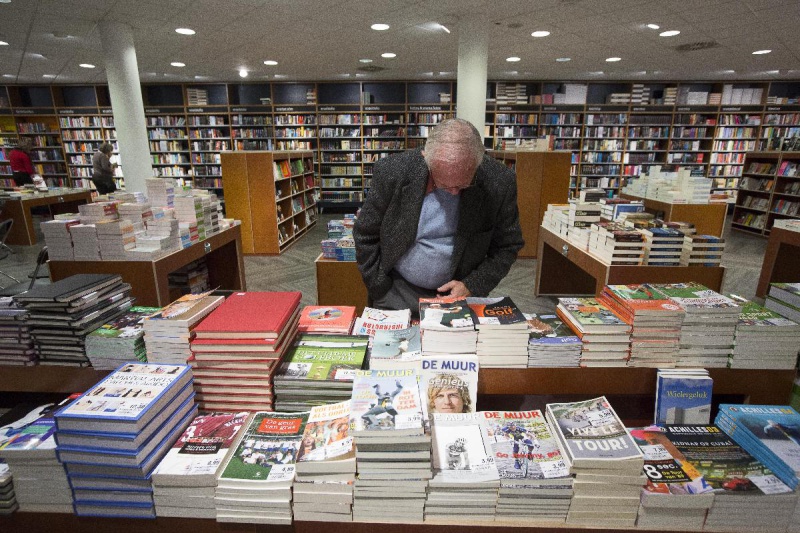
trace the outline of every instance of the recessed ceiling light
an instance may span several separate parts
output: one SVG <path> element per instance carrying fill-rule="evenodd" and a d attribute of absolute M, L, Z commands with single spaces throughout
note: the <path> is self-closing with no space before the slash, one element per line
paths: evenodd
<path fill-rule="evenodd" d="M 514 70 L 512 71 L 508 71 L 508 74 L 511 75 L 518 75 L 518 71 Z"/>
<path fill-rule="evenodd" d="M 49 74 L 43 74 L 42 77 L 45 78 L 55 78 L 56 76 L 57 75 Z"/>
<path fill-rule="evenodd" d="M 8 78 L 14 78 L 15 76 L 11 74 L 3 74 L 3 77 Z"/>
<path fill-rule="evenodd" d="M 360 63 L 369 63 L 373 62 L 373 60 L 368 58 L 364 58 L 359 60 Z"/>
<path fill-rule="evenodd" d="M 9 43 L 4 41 L 0 41 L 0 46 L 8 46 L 9 44 Z"/>
<path fill-rule="evenodd" d="M 339 75 L 342 77 L 349 77 L 352 75 L 349 73 L 343 73 Z"/>
<path fill-rule="evenodd" d="M 178 28 L 174 30 L 179 34 L 186 35 L 193 35 L 197 32 L 194 32 L 196 31 L 189 28 Z"/>
<path fill-rule="evenodd" d="M 654 24 L 650 23 L 652 24 L 647 24 L 647 28 L 649 28 L 655 30 L 660 29 L 660 26 L 656 24 Z"/>
<path fill-rule="evenodd" d="M 506 58 L 507 63 L 508 62 L 517 62 L 521 61 L 521 59 L 520 57 L 513 56 Z"/>
<path fill-rule="evenodd" d="M 603 75 L 604 73 L 604 71 L 592 71 L 588 73 L 591 75 Z"/>
<path fill-rule="evenodd" d="M 571 58 L 567 57 L 563 57 L 555 59 L 557 60 L 555 61 L 559 62 L 567 62 L 571 61 Z"/>
<path fill-rule="evenodd" d="M 184 67 L 186 66 L 185 63 L 179 62 L 171 62 L 171 66 L 178 67 Z"/>
<path fill-rule="evenodd" d="M 729 69 L 721 71 L 721 73 L 726 74 L 734 74 L 736 71 L 732 69 Z"/>
<path fill-rule="evenodd" d="M 365 77 L 368 75 L 365 73 L 356 73 L 355 76 L 358 77 Z"/>
<path fill-rule="evenodd" d="M 371 24 L 371 29 L 378 31 L 384 31 L 389 29 L 391 27 L 387 24 L 381 23 Z"/>
<path fill-rule="evenodd" d="M 536 37 L 545 37 L 550 35 L 550 32 L 548 31 L 535 31 L 531 33 L 531 36 Z"/>
<path fill-rule="evenodd" d="M 278 62 L 274 60 L 265 60 L 264 63 L 265 65 L 272 66 L 277 66 L 278 64 Z"/>
<path fill-rule="evenodd" d="M 396 56 L 396 54 L 395 53 L 387 52 L 388 53 L 383 53 L 380 55 L 384 58 L 395 58 Z"/>
<path fill-rule="evenodd" d="M 617 62 L 621 61 L 621 58 L 619 57 L 610 57 L 605 60 L 607 62 Z"/>
<path fill-rule="evenodd" d="M 659 35 L 662 37 L 668 37 L 675 36 L 681 33 L 677 30 L 669 30 L 667 31 L 661 32 Z"/>
<path fill-rule="evenodd" d="M 239 72 L 239 76 L 243 78 L 247 77 L 248 75 L 248 71 L 245 69 L 240 69 Z"/>
<path fill-rule="evenodd" d="M 755 55 L 761 55 L 771 53 L 771 50 L 767 49 L 763 49 L 765 50 L 758 50 L 753 52 L 752 54 Z"/>
<path fill-rule="evenodd" d="M 80 67 L 90 69 L 96 68 L 95 65 L 86 63 L 83 63 L 79 65 Z"/>
<path fill-rule="evenodd" d="M 287 76 L 289 75 L 281 74 L 276 74 L 273 76 L 277 79 L 281 79 L 289 77 Z"/>

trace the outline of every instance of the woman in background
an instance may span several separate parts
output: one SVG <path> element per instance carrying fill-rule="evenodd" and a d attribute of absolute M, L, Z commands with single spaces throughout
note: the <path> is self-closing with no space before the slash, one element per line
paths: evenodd
<path fill-rule="evenodd" d="M 96 188 L 99 194 L 106 194 L 114 192 L 117 188 L 113 179 L 114 175 L 114 170 L 118 165 L 110 162 L 110 157 L 113 152 L 113 147 L 110 143 L 104 142 L 99 147 L 92 157 L 93 172 L 92 181 Z"/>
<path fill-rule="evenodd" d="M 31 139 L 27 137 L 22 137 L 17 146 L 10 151 L 9 160 L 14 180 L 17 187 L 34 183 L 32 177 L 35 173 L 32 164 L 30 153 L 32 147 L 32 143 Z"/>

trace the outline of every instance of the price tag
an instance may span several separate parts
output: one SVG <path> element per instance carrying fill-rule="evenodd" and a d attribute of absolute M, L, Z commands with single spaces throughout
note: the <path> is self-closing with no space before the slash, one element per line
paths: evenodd
<path fill-rule="evenodd" d="M 615 418 L 610 410 L 606 409 L 602 409 L 598 411 L 592 411 L 587 414 L 587 418 L 590 424 L 595 427 L 598 427 L 610 424 L 615 423 Z"/>
<path fill-rule="evenodd" d="M 655 445 L 641 445 L 639 446 L 642 451 L 644 455 L 645 460 L 655 461 L 668 460 L 674 459 L 667 449 L 663 445 L 657 444 Z"/>
<path fill-rule="evenodd" d="M 789 492 L 791 490 L 774 475 L 765 475 L 763 476 L 748 476 L 748 479 L 751 481 L 766 494 L 777 494 Z"/>
<path fill-rule="evenodd" d="M 538 463 L 542 471 L 544 478 L 558 478 L 567 476 L 569 474 L 569 470 L 563 460 L 558 460 L 554 461 L 545 461 Z"/>

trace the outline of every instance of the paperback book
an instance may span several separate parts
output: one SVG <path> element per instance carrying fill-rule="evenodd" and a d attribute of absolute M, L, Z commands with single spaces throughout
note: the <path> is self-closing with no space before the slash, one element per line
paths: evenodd
<path fill-rule="evenodd" d="M 357 370 L 353 384 L 350 424 L 355 436 L 361 433 L 371 433 L 390 430 L 394 435 L 418 435 L 423 433 L 423 414 L 418 381 L 418 373 L 412 369 L 402 370 Z"/>
<path fill-rule="evenodd" d="M 420 392 L 426 423 L 434 413 L 469 413 L 474 412 L 477 399 L 479 368 L 478 357 L 463 355 L 461 356 L 423 356 L 422 361 L 422 368 L 420 376 Z"/>
<path fill-rule="evenodd" d="M 421 338 L 419 327 L 415 325 L 405 329 L 395 330 L 380 330 L 375 333 L 369 360 L 369 369 L 420 368 L 420 362 L 422 354 Z"/>
<path fill-rule="evenodd" d="M 654 424 L 692 424 L 707 425 L 710 421 L 713 381 L 706 371 L 699 369 L 698 371 L 684 372 L 667 370 L 658 372 L 657 377 L 655 419 Z"/>

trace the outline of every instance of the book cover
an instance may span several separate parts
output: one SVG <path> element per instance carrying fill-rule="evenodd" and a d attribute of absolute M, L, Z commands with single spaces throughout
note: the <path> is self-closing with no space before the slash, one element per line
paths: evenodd
<path fill-rule="evenodd" d="M 692 375 L 664 372 L 659 372 L 657 378 L 655 424 L 693 424 L 706 425 L 710 422 L 713 380 L 709 375 Z"/>
<path fill-rule="evenodd" d="M 689 282 L 687 283 L 655 284 L 648 284 L 651 289 L 669 299 L 680 306 L 685 310 L 702 310 L 707 312 L 716 311 L 720 312 L 731 311 L 738 309 L 738 305 L 735 301 L 716 292 L 696 282 Z"/>
<path fill-rule="evenodd" d="M 299 472 L 304 469 L 303 463 L 316 462 L 331 460 L 343 461 L 355 458 L 354 438 L 349 433 L 351 405 L 350 399 L 342 402 L 326 405 L 315 406 L 311 408 L 302 438 L 297 459 Z"/>
<path fill-rule="evenodd" d="M 301 312 L 298 326 L 298 330 L 302 332 L 325 331 L 342 331 L 349 333 L 355 318 L 356 308 L 352 306 L 305 306 Z"/>
<path fill-rule="evenodd" d="M 296 341 L 294 346 L 288 350 L 276 372 L 275 381 L 319 382 L 352 382 L 356 371 L 363 367 L 368 345 L 368 340 L 367 336 L 351 335 L 335 335 L 301 334 Z"/>
<path fill-rule="evenodd" d="M 383 310 L 367 307 L 365 307 L 361 316 L 356 319 L 352 330 L 352 335 L 364 335 L 373 336 L 378 330 L 399 330 L 408 328 L 410 324 L 410 318 L 411 314 L 409 309 L 399 310 Z"/>
<path fill-rule="evenodd" d="M 423 432 L 422 406 L 418 382 L 418 373 L 412 369 L 400 370 L 357 370 L 353 384 L 350 422 L 352 432 L 363 432 L 391 431 L 400 434 L 419 434 Z"/>
<path fill-rule="evenodd" d="M 123 281 L 120 275 L 108 274 L 77 274 L 47 285 L 36 286 L 30 290 L 14 297 L 15 301 L 24 302 L 71 302 L 109 285 Z"/>
<path fill-rule="evenodd" d="M 544 345 L 581 344 L 580 340 L 566 324 L 554 314 L 543 314 L 525 313 L 529 330 L 529 344 Z"/>
<path fill-rule="evenodd" d="M 559 298 L 559 307 L 569 315 L 573 320 L 577 324 L 584 328 L 595 326 L 617 326 L 622 330 L 628 329 L 628 325 L 608 308 L 604 306 L 594 298 Z"/>
<path fill-rule="evenodd" d="M 298 291 L 291 292 L 235 292 L 206 317 L 194 330 L 198 339 L 209 338 L 276 338 L 283 330 L 297 310 L 302 294 Z"/>
<path fill-rule="evenodd" d="M 744 330 L 755 331 L 766 330 L 772 332 L 800 332 L 800 325 L 789 319 L 752 301 L 740 302 L 741 308 L 738 321 L 736 326 L 738 330 Z"/>
<path fill-rule="evenodd" d="M 143 322 L 145 318 L 161 311 L 161 307 L 147 307 L 133 306 L 126 313 L 112 321 L 105 324 L 88 335 L 92 337 L 111 338 L 135 338 L 143 335 Z M 92 342 L 88 338 L 86 342 Z"/>
<path fill-rule="evenodd" d="M 631 284 L 627 285 L 608 285 L 604 288 L 603 293 L 634 313 L 635 314 L 646 314 L 649 312 L 678 314 L 682 314 L 682 309 L 661 294 L 652 290 L 647 284 Z"/>
<path fill-rule="evenodd" d="M 422 353 L 420 331 L 418 326 L 412 326 L 408 328 L 397 330 L 380 330 L 375 332 L 370 358 L 370 365 L 379 360 L 394 361 L 418 361 Z"/>
<path fill-rule="evenodd" d="M 475 318 L 465 298 L 459 298 L 445 297 L 441 298 L 419 298 L 420 330 L 437 330 L 444 331 L 475 330 Z"/>
<path fill-rule="evenodd" d="M 435 477 L 431 482 L 431 486 L 441 483 L 476 483 L 495 482 L 499 485 L 500 476 L 496 465 L 493 451 L 490 444 L 486 426 L 483 422 L 483 413 L 434 413 L 432 420 L 432 455 Z"/>
<path fill-rule="evenodd" d="M 51 450 L 56 450 L 56 445 L 55 436 L 56 428 L 55 419 L 51 416 L 47 415 L 39 418 L 25 425 L 4 441 L 0 443 L 0 457 L 5 457 L 17 455 L 23 455 L 18 452 L 25 452 Z"/>
<path fill-rule="evenodd" d="M 509 297 L 484 298 L 468 297 L 467 300 L 468 305 L 472 312 L 477 324 L 477 329 L 481 329 L 486 326 L 492 326 L 517 327 L 525 330 L 525 318 L 523 314 Z"/>
<path fill-rule="evenodd" d="M 185 328 L 191 327 L 224 302 L 224 296 L 212 296 L 207 293 L 189 294 L 182 296 L 165 307 L 160 312 L 146 318 L 143 323 L 145 329 L 180 327 Z"/>
<path fill-rule="evenodd" d="M 423 356 L 422 361 L 422 369 L 419 382 L 420 393 L 423 403 L 423 410 L 426 420 L 435 413 L 465 413 L 474 412 L 477 399 L 479 365 L 477 356 L 460 355 L 462 356 Z"/>

